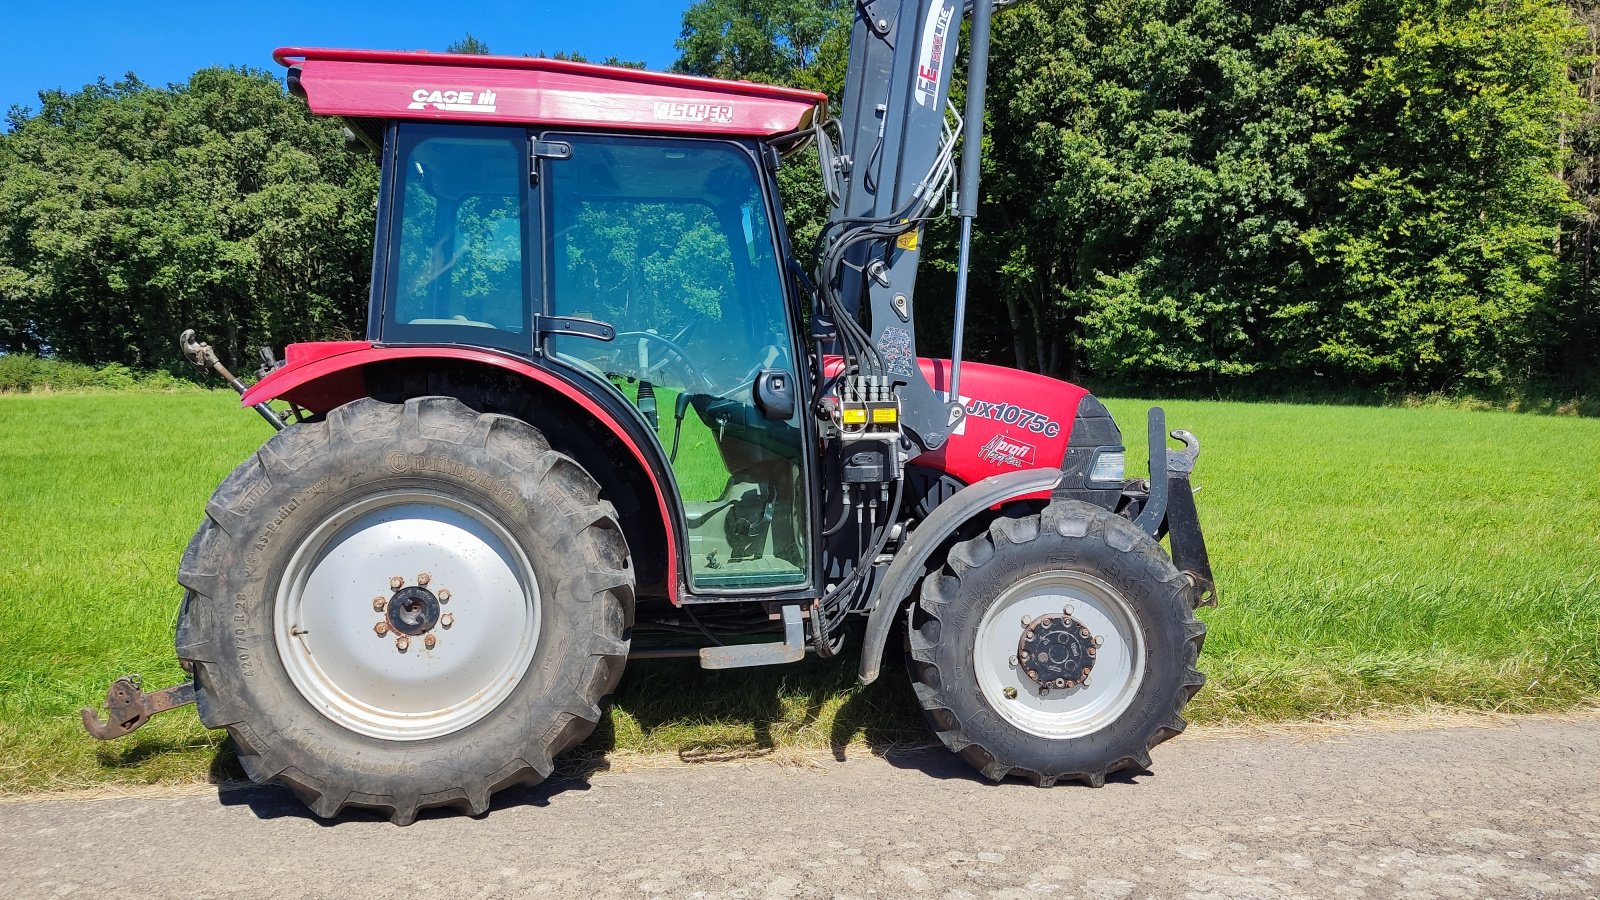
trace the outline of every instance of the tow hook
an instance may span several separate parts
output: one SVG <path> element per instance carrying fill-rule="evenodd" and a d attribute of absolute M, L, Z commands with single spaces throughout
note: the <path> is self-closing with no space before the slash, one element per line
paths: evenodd
<path fill-rule="evenodd" d="M 156 714 L 191 704 L 196 702 L 195 684 L 191 681 L 150 693 L 142 692 L 142 678 L 137 674 L 131 674 L 116 680 L 108 689 L 106 698 L 107 720 L 101 721 L 96 710 L 90 706 L 81 709 L 82 722 L 89 734 L 98 740 L 112 740 L 131 733 L 144 725 Z"/>

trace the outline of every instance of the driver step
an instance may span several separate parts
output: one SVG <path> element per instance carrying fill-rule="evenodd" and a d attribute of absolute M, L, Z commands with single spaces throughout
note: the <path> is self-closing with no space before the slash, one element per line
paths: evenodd
<path fill-rule="evenodd" d="M 781 642 L 728 645 L 701 648 L 699 652 L 701 667 L 707 669 L 725 669 L 791 663 L 802 660 L 805 656 L 805 643 L 804 630 L 800 607 L 796 605 L 786 605 L 781 608 L 785 639 Z"/>

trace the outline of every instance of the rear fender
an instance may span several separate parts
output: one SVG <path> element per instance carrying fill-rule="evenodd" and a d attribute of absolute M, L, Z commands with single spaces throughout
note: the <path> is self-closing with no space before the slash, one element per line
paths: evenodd
<path fill-rule="evenodd" d="M 605 408 L 589 389 L 545 367 L 535 366 L 524 360 L 492 352 L 458 347 L 383 347 L 362 341 L 288 345 L 285 363 L 245 391 L 240 401 L 246 406 L 280 398 L 318 414 L 373 393 L 370 376 L 380 372 L 393 373 L 397 366 L 423 373 L 444 363 L 456 370 L 476 370 L 513 376 L 531 396 L 549 392 L 565 399 L 598 422 L 626 448 L 652 491 L 665 545 L 665 589 L 675 604 L 679 599 L 681 513 L 675 501 L 676 494 L 662 485 L 670 472 L 655 442 Z M 586 459 L 583 464 L 593 466 L 595 461 Z"/>
<path fill-rule="evenodd" d="M 1022 470 L 992 476 L 962 488 L 935 508 L 910 534 L 879 582 L 875 604 L 870 614 L 863 643 L 859 677 L 860 683 L 869 684 L 878 677 L 889 632 L 896 615 L 917 584 L 924 577 L 929 558 L 965 523 L 988 509 L 1012 501 L 1047 495 L 1063 477 L 1059 468 Z"/>

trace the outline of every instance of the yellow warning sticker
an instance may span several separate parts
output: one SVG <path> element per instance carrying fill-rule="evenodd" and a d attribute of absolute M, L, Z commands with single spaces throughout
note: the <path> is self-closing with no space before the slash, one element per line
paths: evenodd
<path fill-rule="evenodd" d="M 896 240 L 896 245 L 899 249 L 909 251 L 914 251 L 918 249 L 920 236 L 920 227 L 900 235 Z"/>

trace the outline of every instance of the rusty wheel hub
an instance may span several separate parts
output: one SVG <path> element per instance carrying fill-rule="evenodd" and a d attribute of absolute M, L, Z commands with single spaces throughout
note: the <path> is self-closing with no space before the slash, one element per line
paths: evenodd
<path fill-rule="evenodd" d="M 422 586 L 408 586 L 395 592 L 386 604 L 386 619 L 391 629 L 404 635 L 419 636 L 432 630 L 439 621 L 441 613 L 439 599 L 433 592 Z"/>
<path fill-rule="evenodd" d="M 1071 688 L 1087 681 L 1094 666 L 1098 642 L 1087 626 L 1070 615 L 1064 613 L 1039 616 L 1025 624 L 1017 648 L 1017 666 L 1027 677 L 1043 688 Z"/>

